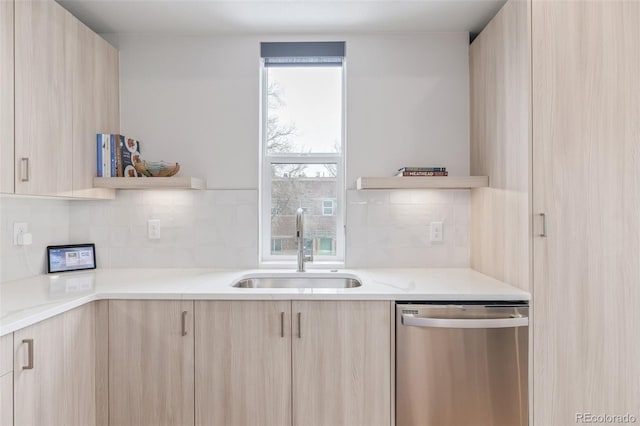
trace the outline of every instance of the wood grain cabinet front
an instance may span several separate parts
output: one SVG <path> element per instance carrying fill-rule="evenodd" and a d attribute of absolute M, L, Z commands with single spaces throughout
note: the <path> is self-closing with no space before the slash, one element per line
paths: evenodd
<path fill-rule="evenodd" d="M 15 45 L 15 119 L 15 135 L 11 136 L 14 147 L 12 167 L 16 194 L 58 196 L 81 198 L 114 198 L 114 191 L 106 189 L 94 189 L 92 184 L 96 171 L 96 133 L 113 133 L 119 130 L 118 52 L 53 0 L 22 0 L 15 3 Z M 3 173 L 0 191 L 5 193 L 9 185 Z M 4 85 L 6 79 L 3 60 L 0 83 Z M 9 151 L 3 146 L 1 161 Z M 3 0 L 2 9 L 8 7 Z M 3 24 L 3 42 L 5 29 Z"/>
<path fill-rule="evenodd" d="M 115 426 L 136 425 L 141 426 L 194 425 L 194 352 L 193 301 L 169 300 L 110 300 L 108 316 L 109 330 L 109 423 Z"/>
<path fill-rule="evenodd" d="M 14 425 L 95 425 L 95 376 L 96 372 L 95 359 L 95 305 L 90 303 L 15 332 L 13 342 L 14 368 Z"/>
<path fill-rule="evenodd" d="M 391 425 L 391 317 L 389 301 L 198 301 L 195 306 L 196 350 L 196 425 L 203 425 L 368 425 Z"/>

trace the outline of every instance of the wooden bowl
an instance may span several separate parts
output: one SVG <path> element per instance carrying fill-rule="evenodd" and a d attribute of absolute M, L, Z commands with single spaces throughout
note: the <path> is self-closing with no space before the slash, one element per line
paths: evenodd
<path fill-rule="evenodd" d="M 157 162 L 153 161 L 148 161 L 144 160 L 134 164 L 135 169 L 140 173 L 148 177 L 169 177 L 175 175 L 180 169 L 180 165 L 177 163 L 169 163 L 162 161 Z"/>

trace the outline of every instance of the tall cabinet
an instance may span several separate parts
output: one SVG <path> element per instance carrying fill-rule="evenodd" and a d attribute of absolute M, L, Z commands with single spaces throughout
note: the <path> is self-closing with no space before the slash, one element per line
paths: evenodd
<path fill-rule="evenodd" d="M 640 2 L 619 0 L 583 2 L 531 0 L 510 0 L 470 47 L 472 107 L 472 174 L 487 174 L 486 170 L 497 170 L 498 180 L 491 171 L 491 187 L 472 194 L 472 263 L 475 269 L 532 291 L 532 371 L 531 424 L 543 426 L 574 424 L 577 413 L 640 414 L 640 344 L 634 324 L 640 323 L 640 259 L 640 221 L 637 213 L 640 209 L 640 71 Z M 483 258 L 483 250 L 494 250 L 494 264 Z M 523 197 L 511 208 L 509 199 Z M 494 235 L 483 234 L 483 226 Z"/>

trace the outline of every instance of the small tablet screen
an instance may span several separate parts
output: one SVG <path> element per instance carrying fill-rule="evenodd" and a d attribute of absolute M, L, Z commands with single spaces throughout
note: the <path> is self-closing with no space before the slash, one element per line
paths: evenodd
<path fill-rule="evenodd" d="M 95 247 L 94 244 L 80 244 L 78 245 L 71 245 L 51 246 L 47 247 L 48 259 L 48 273 L 82 270 L 89 269 L 96 269 Z"/>

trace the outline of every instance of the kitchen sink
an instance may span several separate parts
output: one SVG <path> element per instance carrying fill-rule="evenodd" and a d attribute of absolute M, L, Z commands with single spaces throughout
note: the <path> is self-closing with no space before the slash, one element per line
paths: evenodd
<path fill-rule="evenodd" d="M 308 277 L 296 276 L 281 276 L 277 277 L 252 277 L 244 278 L 232 285 L 236 288 L 354 288 L 359 287 L 363 284 L 356 278 L 351 277 L 321 276 L 312 276 Z"/>

